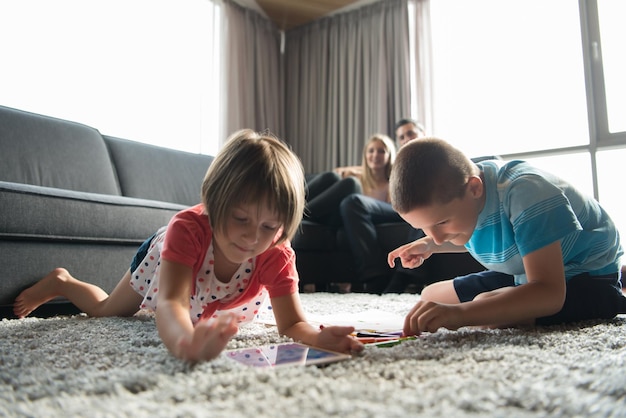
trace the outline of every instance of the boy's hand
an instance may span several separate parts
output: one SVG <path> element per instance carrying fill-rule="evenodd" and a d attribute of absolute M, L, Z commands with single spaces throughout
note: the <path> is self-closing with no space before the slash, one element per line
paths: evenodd
<path fill-rule="evenodd" d="M 335 352 L 350 353 L 354 353 L 361 352 L 364 348 L 363 344 L 350 335 L 356 328 L 349 326 L 328 326 L 326 327 L 321 327 L 321 330 L 318 335 L 318 341 L 317 346 L 320 348 L 325 348 Z"/>
<path fill-rule="evenodd" d="M 423 264 L 424 261 L 432 255 L 431 244 L 431 240 L 427 237 L 425 237 L 397 248 L 388 254 L 388 263 L 391 268 L 395 267 L 395 259 L 400 257 L 401 265 L 405 268 L 416 268 Z"/>
<path fill-rule="evenodd" d="M 451 330 L 455 330 L 464 325 L 461 309 L 461 305 L 454 305 L 444 304 L 428 301 L 419 301 L 411 310 L 406 317 L 403 330 L 404 335 L 410 336 L 414 335 L 418 335 L 422 332 L 436 332 L 439 328 L 443 327 Z"/>
<path fill-rule="evenodd" d="M 190 340 L 182 339 L 178 342 L 178 357 L 191 362 L 205 361 L 210 360 L 218 356 L 223 350 L 229 341 L 238 331 L 238 327 L 235 315 L 231 313 L 221 315 L 215 319 L 201 321 L 197 323 L 193 331 L 193 334 Z"/>

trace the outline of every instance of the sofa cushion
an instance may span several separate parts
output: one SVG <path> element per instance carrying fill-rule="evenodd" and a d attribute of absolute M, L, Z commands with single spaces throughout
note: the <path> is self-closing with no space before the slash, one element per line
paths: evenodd
<path fill-rule="evenodd" d="M 213 156 L 184 152 L 108 136 L 103 136 L 116 169 L 121 191 L 124 196 L 178 203 L 183 205 L 190 206 L 200 203 L 201 199 L 201 186 L 203 179 L 210 164 L 213 160 Z"/>
<path fill-rule="evenodd" d="M 0 153 L 2 160 L 0 167 L 0 181 L 20 183 L 71 190 L 116 195 L 120 192 L 108 152 L 100 133 L 95 129 L 81 124 L 0 106 Z"/>
<path fill-rule="evenodd" d="M 159 228 L 167 224 L 174 214 L 186 207 L 184 205 L 116 196 L 80 192 L 0 181 L 0 239 L 9 240 L 88 242 L 111 243 L 136 243 L 145 240 Z"/>

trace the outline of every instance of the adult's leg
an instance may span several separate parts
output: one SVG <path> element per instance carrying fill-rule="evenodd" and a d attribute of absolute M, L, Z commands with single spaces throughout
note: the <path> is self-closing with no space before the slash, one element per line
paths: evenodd
<path fill-rule="evenodd" d="M 333 171 L 329 171 L 320 173 L 308 179 L 306 184 L 307 188 L 306 192 L 306 196 L 307 202 L 315 198 L 334 184 L 341 180 L 341 176 Z"/>
<path fill-rule="evenodd" d="M 390 204 L 367 196 L 355 194 L 347 197 L 341 202 L 340 211 L 344 228 L 356 265 L 357 274 L 361 282 L 366 283 L 366 290 L 375 293 L 381 293 L 387 285 L 392 272 L 387 263 L 387 255 L 383 250 L 378 240 L 376 228 L 377 224 L 389 222 L 404 222 L 400 216 L 393 209 Z"/>
<path fill-rule="evenodd" d="M 317 196 L 309 200 L 306 207 L 305 218 L 318 222 L 333 226 L 337 226 L 341 224 L 341 219 L 339 209 L 341 202 L 348 196 L 354 194 L 360 194 L 362 190 L 359 180 L 354 177 L 347 177 L 337 182 L 333 183 L 325 190 L 317 194 Z"/>
<path fill-rule="evenodd" d="M 65 297 L 82 311 L 91 316 L 131 316 L 137 312 L 143 297 L 134 291 L 130 285 L 130 269 L 126 273 L 110 295 L 97 286 L 74 278 L 65 268 L 55 269 L 34 285 L 20 293 L 14 303 L 14 314 L 19 317 L 25 317 L 42 304 L 56 297 Z"/>

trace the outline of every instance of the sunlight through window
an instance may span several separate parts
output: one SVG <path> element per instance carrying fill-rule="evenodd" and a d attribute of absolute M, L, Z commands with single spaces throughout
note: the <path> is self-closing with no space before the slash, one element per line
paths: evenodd
<path fill-rule="evenodd" d="M 198 153 L 215 154 L 219 146 L 219 112 L 220 16 L 218 6 L 207 0 L 168 1 L 164 0 L 100 0 L 96 1 L 68 0 L 5 0 L 0 3 L 0 38 L 11 41 L 2 43 L 3 64 L 0 70 L 0 86 L 2 105 L 79 122 L 94 127 L 104 134 Z"/>
<path fill-rule="evenodd" d="M 576 1 L 567 0 L 503 2 L 499 0 L 447 0 L 431 2 L 431 10 L 433 45 L 433 61 L 434 133 L 460 147 L 471 156 L 501 154 L 587 144 L 589 139 L 584 70 L 581 41 L 578 5 Z"/>
<path fill-rule="evenodd" d="M 626 16 L 626 2 L 622 0 L 598 0 L 598 9 L 602 48 L 602 56 L 606 94 L 609 131 L 613 133 L 626 131 L 626 58 L 624 54 L 624 50 L 626 39 L 626 27 L 623 20 Z"/>

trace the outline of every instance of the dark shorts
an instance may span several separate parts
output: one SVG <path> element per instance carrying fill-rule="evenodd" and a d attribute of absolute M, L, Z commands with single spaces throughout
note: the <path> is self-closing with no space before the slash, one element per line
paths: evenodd
<path fill-rule="evenodd" d="M 131 262 L 130 269 L 131 273 L 136 270 L 139 265 L 146 255 L 149 249 L 150 245 L 152 241 L 156 235 L 156 232 L 144 242 L 139 248 L 136 253 Z"/>
<path fill-rule="evenodd" d="M 553 315 L 536 319 L 536 325 L 551 325 L 593 319 L 613 319 L 617 314 L 626 313 L 626 297 L 624 297 L 619 273 L 603 276 L 591 276 L 586 273 L 571 278 L 567 281 L 566 290 L 566 297 L 562 310 Z M 505 287 L 515 286 L 513 276 L 492 271 L 484 271 L 455 278 L 452 283 L 461 302 L 471 301 L 479 294 Z"/>

